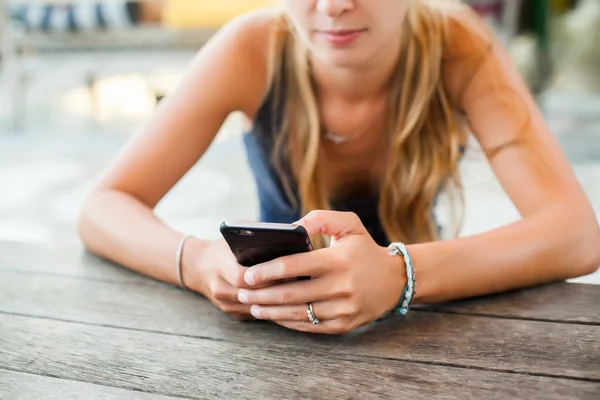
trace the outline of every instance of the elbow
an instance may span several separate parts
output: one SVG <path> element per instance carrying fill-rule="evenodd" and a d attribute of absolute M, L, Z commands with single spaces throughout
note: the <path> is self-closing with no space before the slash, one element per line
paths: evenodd
<path fill-rule="evenodd" d="M 94 236 L 93 232 L 94 230 L 93 226 L 94 216 L 94 204 L 98 195 L 96 191 L 89 193 L 83 202 L 78 212 L 76 222 L 76 231 L 77 235 L 84 246 L 89 251 L 94 252 Z"/>
<path fill-rule="evenodd" d="M 561 265 L 562 275 L 561 279 L 569 279 L 589 275 L 597 271 L 600 265 L 600 230 L 594 210 L 585 196 L 576 196 L 570 195 L 566 200 L 557 204 L 558 208 L 553 208 L 549 214 L 555 215 L 551 225 L 553 247 L 553 257 L 558 257 L 561 261 L 555 260 Z"/>
<path fill-rule="evenodd" d="M 571 251 L 575 252 L 574 256 L 577 275 L 575 276 L 583 276 L 591 274 L 597 271 L 600 266 L 600 229 L 594 218 L 590 222 L 589 218 L 584 224 L 573 226 L 577 232 L 573 235 L 574 237 L 573 241 L 571 241 Z"/>
<path fill-rule="evenodd" d="M 595 240 L 589 243 L 589 248 L 588 250 L 590 254 L 589 259 L 584 260 L 582 264 L 583 275 L 587 275 L 595 273 L 600 267 L 600 234 L 597 234 Z"/>
<path fill-rule="evenodd" d="M 584 276 L 589 275 L 594 273 L 600 269 L 600 255 L 598 255 L 599 251 L 596 251 L 596 254 L 595 258 L 591 259 L 593 261 L 588 261 L 584 263 L 582 263 L 581 268 L 582 266 L 581 273 L 577 275 L 579 276 Z"/>

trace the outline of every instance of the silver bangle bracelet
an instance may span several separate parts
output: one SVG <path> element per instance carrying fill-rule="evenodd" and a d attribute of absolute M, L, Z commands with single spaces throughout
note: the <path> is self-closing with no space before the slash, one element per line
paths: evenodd
<path fill-rule="evenodd" d="M 183 280 L 182 267 L 182 257 L 184 245 L 187 240 L 188 239 L 193 236 L 188 234 L 189 235 L 184 235 L 180 240 L 177 251 L 176 262 L 177 274 L 179 285 L 181 288 L 185 289 L 189 289 L 185 284 Z"/>

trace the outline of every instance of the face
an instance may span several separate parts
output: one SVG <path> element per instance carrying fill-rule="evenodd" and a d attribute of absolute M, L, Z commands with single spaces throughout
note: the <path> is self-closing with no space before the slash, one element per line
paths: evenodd
<path fill-rule="evenodd" d="M 283 0 L 285 9 L 300 37 L 307 45 L 313 55 L 322 61 L 341 67 L 359 67 L 368 65 L 379 54 L 389 49 L 391 51 L 398 46 L 401 31 L 408 4 L 411 0 Z"/>

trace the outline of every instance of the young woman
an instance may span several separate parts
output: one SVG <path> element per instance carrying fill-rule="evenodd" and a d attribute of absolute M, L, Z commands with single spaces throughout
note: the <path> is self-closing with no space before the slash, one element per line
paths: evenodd
<path fill-rule="evenodd" d="M 166 100 L 150 123 L 130 142 L 85 202 L 79 221 L 80 238 L 91 251 L 154 278 L 183 285 L 204 295 L 223 311 L 241 319 L 250 315 L 298 330 L 325 333 L 342 333 L 371 322 L 409 302 L 430 303 L 500 292 L 588 274 L 600 265 L 600 231 L 591 207 L 564 156 L 503 48 L 468 7 L 451 0 L 283 0 L 283 11 L 251 13 L 228 24 L 199 53 L 178 90 Z M 262 221 L 299 222 L 313 235 L 331 237 L 331 246 L 248 268 L 239 266 L 223 240 L 207 241 L 173 232 L 152 214 L 157 203 L 205 152 L 227 115 L 239 109 L 254 123 L 245 139 L 250 162 L 257 179 Z M 441 241 L 431 208 L 441 190 L 461 189 L 457 166 L 467 143 L 467 132 L 473 132 L 501 183 L 523 217 L 519 222 L 482 234 Z M 312 276 L 311 281 L 280 281 L 297 276 Z"/>

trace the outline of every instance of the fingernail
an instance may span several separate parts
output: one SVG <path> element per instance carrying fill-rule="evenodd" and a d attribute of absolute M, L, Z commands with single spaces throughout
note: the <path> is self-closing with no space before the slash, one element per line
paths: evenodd
<path fill-rule="evenodd" d="M 253 305 L 250 310 L 252 315 L 256 318 L 258 319 L 262 319 L 262 317 L 261 310 L 259 306 Z"/>
<path fill-rule="evenodd" d="M 238 300 L 242 303 L 247 303 L 248 301 L 248 296 L 246 291 L 244 290 L 240 290 L 238 293 Z"/>
<path fill-rule="evenodd" d="M 254 285 L 255 283 L 255 281 L 254 276 L 252 271 L 246 271 L 244 277 L 245 282 L 250 285 Z"/>

